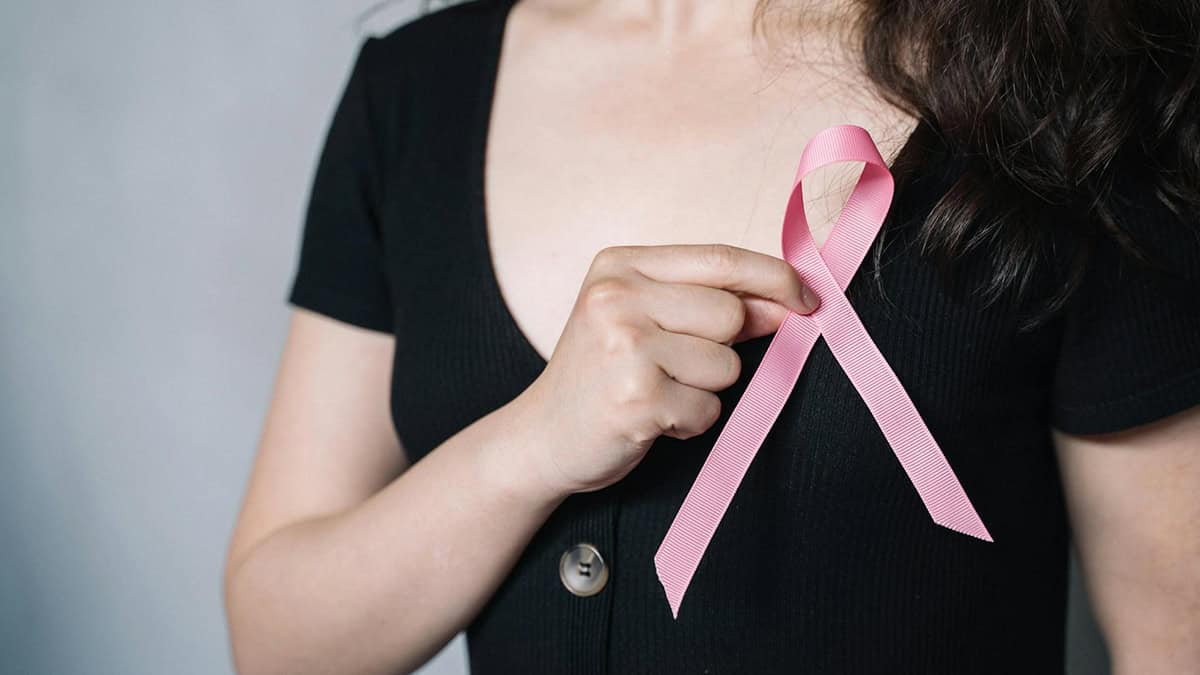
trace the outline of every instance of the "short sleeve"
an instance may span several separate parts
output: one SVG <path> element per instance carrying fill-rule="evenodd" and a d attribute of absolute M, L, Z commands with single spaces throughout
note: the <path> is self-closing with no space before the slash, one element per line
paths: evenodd
<path fill-rule="evenodd" d="M 1200 404 L 1200 215 L 1181 218 L 1156 200 L 1148 188 L 1143 197 L 1132 199 L 1118 211 L 1118 224 L 1153 261 L 1149 266 L 1128 255 L 1110 238 L 1099 243 L 1079 289 L 1067 307 L 1055 378 L 1052 423 L 1063 432 L 1080 434 L 1113 432 L 1148 423 Z"/>
<path fill-rule="evenodd" d="M 299 256 L 288 298 L 290 304 L 317 312 L 350 324 L 382 332 L 392 332 L 392 315 L 377 206 L 380 181 L 377 139 L 373 135 L 372 121 L 373 113 L 368 84 L 371 57 L 377 38 L 369 37 L 362 43 L 326 133 L 310 188 Z"/>

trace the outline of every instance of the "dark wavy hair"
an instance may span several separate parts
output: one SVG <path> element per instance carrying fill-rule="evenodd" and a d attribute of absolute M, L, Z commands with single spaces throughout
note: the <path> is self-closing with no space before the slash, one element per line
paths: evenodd
<path fill-rule="evenodd" d="M 1032 329 L 1059 310 L 1079 285 L 1099 237 L 1108 237 L 1138 262 L 1170 272 L 1119 225 L 1122 200 L 1155 199 L 1174 217 L 1190 226 L 1200 221 L 1200 2 L 1161 0 L 856 0 L 854 30 L 866 75 L 886 100 L 917 118 L 953 154 L 963 159 L 963 170 L 933 208 L 917 237 L 923 252 L 933 255 L 946 275 L 966 259 L 984 259 L 986 272 L 972 287 L 989 304 L 1004 298 L 1022 307 L 1021 329 Z M 898 181 L 920 161 L 900 156 L 894 166 Z M 759 0 L 755 16 L 756 27 L 772 1 Z M 1034 298 L 1035 279 L 1052 290 Z"/>

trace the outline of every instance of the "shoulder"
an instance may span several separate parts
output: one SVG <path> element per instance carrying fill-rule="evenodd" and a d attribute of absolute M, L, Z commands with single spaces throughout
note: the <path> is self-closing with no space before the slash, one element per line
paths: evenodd
<path fill-rule="evenodd" d="M 1110 257 L 1107 262 L 1117 264 L 1119 274 L 1135 267 L 1169 285 L 1186 284 L 1194 291 L 1194 284 L 1200 284 L 1200 213 L 1177 201 L 1169 201 L 1155 185 L 1148 174 L 1132 167 L 1120 174 L 1115 182 L 1111 202 L 1114 232 L 1110 232 L 1105 243 Z"/>
<path fill-rule="evenodd" d="M 470 0 L 447 6 L 421 15 L 381 35 L 368 37 L 364 50 L 370 52 L 371 70 L 377 76 L 386 76 L 402 69 L 411 70 L 415 65 L 428 64 L 434 72 L 477 57 L 485 50 L 489 38 L 500 30 L 507 5 L 513 0 Z"/>
<path fill-rule="evenodd" d="M 356 91 L 372 122 L 378 144 L 392 152 L 415 138 L 423 138 L 428 130 L 444 127 L 449 120 L 462 119 L 481 102 L 480 85 L 497 60 L 498 47 L 507 11 L 513 0 L 468 0 L 429 12 L 380 34 L 369 35 L 361 44 L 354 68 L 355 78 L 361 82 Z"/>

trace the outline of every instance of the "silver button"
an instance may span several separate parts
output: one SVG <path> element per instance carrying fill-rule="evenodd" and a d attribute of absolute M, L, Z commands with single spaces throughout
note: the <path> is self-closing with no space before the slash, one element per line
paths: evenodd
<path fill-rule="evenodd" d="M 559 569 L 561 581 L 566 589 L 577 596 L 586 597 L 600 592 L 606 584 L 609 574 L 607 566 L 596 547 L 585 541 L 568 548 L 561 556 Z"/>

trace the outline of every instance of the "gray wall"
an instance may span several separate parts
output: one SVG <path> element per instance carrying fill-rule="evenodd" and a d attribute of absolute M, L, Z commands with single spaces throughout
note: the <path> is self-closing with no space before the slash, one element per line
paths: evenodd
<path fill-rule="evenodd" d="M 0 632 L 0 672 L 9 673 L 148 675 L 231 673 L 220 604 L 220 563 L 248 471 L 286 321 L 285 293 L 294 260 L 304 200 L 320 140 L 360 37 L 356 20 L 370 5 L 364 0 L 329 2 L 34 2 L 0 3 L 0 178 Z M 455 641 L 429 673 L 459 673 L 465 670 L 461 641 Z M 361 28 L 367 32 L 418 10 L 416 1 L 400 3 Z"/>
<path fill-rule="evenodd" d="M 359 28 L 355 23 L 371 2 L 89 2 L 18 2 L 0 4 L 0 409 L 0 651 L 3 673 L 146 675 L 231 672 L 220 603 L 220 565 L 254 449 L 286 323 L 284 297 L 294 261 L 304 200 L 321 136 L 362 32 L 380 32 L 417 12 L 417 0 L 393 4 Z M 1085 616 L 1075 614 L 1072 625 L 1081 673 L 1104 672 Z M 423 672 L 460 673 L 466 669 L 460 636 Z"/>

